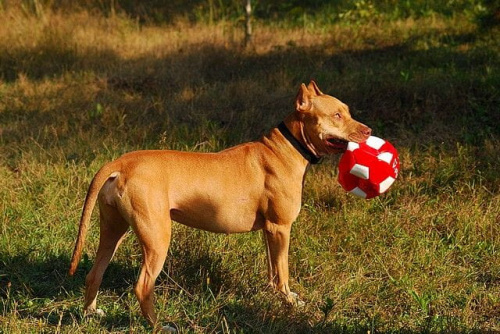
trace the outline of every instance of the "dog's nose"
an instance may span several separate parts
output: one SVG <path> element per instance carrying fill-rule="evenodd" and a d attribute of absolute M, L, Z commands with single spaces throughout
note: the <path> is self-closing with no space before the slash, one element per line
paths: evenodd
<path fill-rule="evenodd" d="M 370 128 L 366 126 L 361 130 L 361 132 L 364 136 L 368 137 L 370 136 L 372 132 L 371 128 Z"/>

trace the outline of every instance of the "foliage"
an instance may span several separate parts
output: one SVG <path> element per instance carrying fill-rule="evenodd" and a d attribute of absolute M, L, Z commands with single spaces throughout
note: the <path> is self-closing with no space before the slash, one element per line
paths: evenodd
<path fill-rule="evenodd" d="M 419 0 L 409 1 L 387 0 L 284 0 L 253 0 L 252 5 L 255 18 L 266 21 L 272 21 L 291 26 L 301 26 L 309 24 L 322 25 L 342 22 L 351 24 L 364 22 L 381 18 L 394 20 L 410 18 L 430 17 L 434 15 L 452 16 L 458 13 L 464 13 L 471 19 L 476 19 L 486 26 L 498 23 L 500 6 L 498 0 Z M 173 0 L 169 1 L 153 0 L 142 1 L 124 0 L 87 0 L 75 2 L 69 2 L 61 0 L 5 0 L 0 2 L 0 8 L 5 8 L 21 6 L 25 10 L 42 16 L 44 10 L 73 10 L 77 9 L 95 11 L 108 15 L 124 14 L 132 19 L 136 19 L 144 23 L 173 23 L 181 17 L 191 22 L 200 22 L 211 23 L 228 20 L 233 21 L 243 21 L 243 2 L 239 0 L 197 0 L 193 1 Z"/>

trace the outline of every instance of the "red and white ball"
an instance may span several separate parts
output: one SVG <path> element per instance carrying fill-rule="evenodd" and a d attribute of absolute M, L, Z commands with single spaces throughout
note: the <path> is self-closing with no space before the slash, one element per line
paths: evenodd
<path fill-rule="evenodd" d="M 342 156 L 339 163 L 339 173 L 338 180 L 342 187 L 347 191 L 362 198 L 369 199 L 380 195 L 388 190 L 392 185 L 399 174 L 400 164 L 397 150 L 388 142 L 383 139 L 374 136 L 370 136 L 365 142 L 359 143 L 349 142 L 346 151 Z"/>

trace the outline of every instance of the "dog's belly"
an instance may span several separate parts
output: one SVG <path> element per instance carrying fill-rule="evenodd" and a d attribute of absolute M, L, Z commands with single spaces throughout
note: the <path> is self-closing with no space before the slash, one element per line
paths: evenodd
<path fill-rule="evenodd" d="M 262 229 L 264 225 L 264 220 L 261 214 L 258 213 L 257 208 L 248 208 L 248 200 L 242 199 L 239 200 L 235 199 L 233 203 L 215 204 L 208 201 L 197 201 L 188 207 L 182 206 L 171 209 L 170 213 L 173 220 L 184 225 L 216 233 L 239 233 L 252 231 Z"/>

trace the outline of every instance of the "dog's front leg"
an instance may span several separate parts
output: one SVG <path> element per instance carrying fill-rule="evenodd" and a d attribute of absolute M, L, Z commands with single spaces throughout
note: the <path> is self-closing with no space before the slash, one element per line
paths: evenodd
<path fill-rule="evenodd" d="M 298 299 L 298 295 L 290 291 L 288 280 L 289 280 L 288 255 L 289 250 L 290 238 L 291 224 L 287 224 L 281 225 L 269 222 L 267 222 L 264 231 L 264 238 L 266 246 L 268 261 L 268 273 L 269 283 L 274 289 L 283 294 L 288 302 L 294 305 L 301 305 L 304 303 Z"/>

